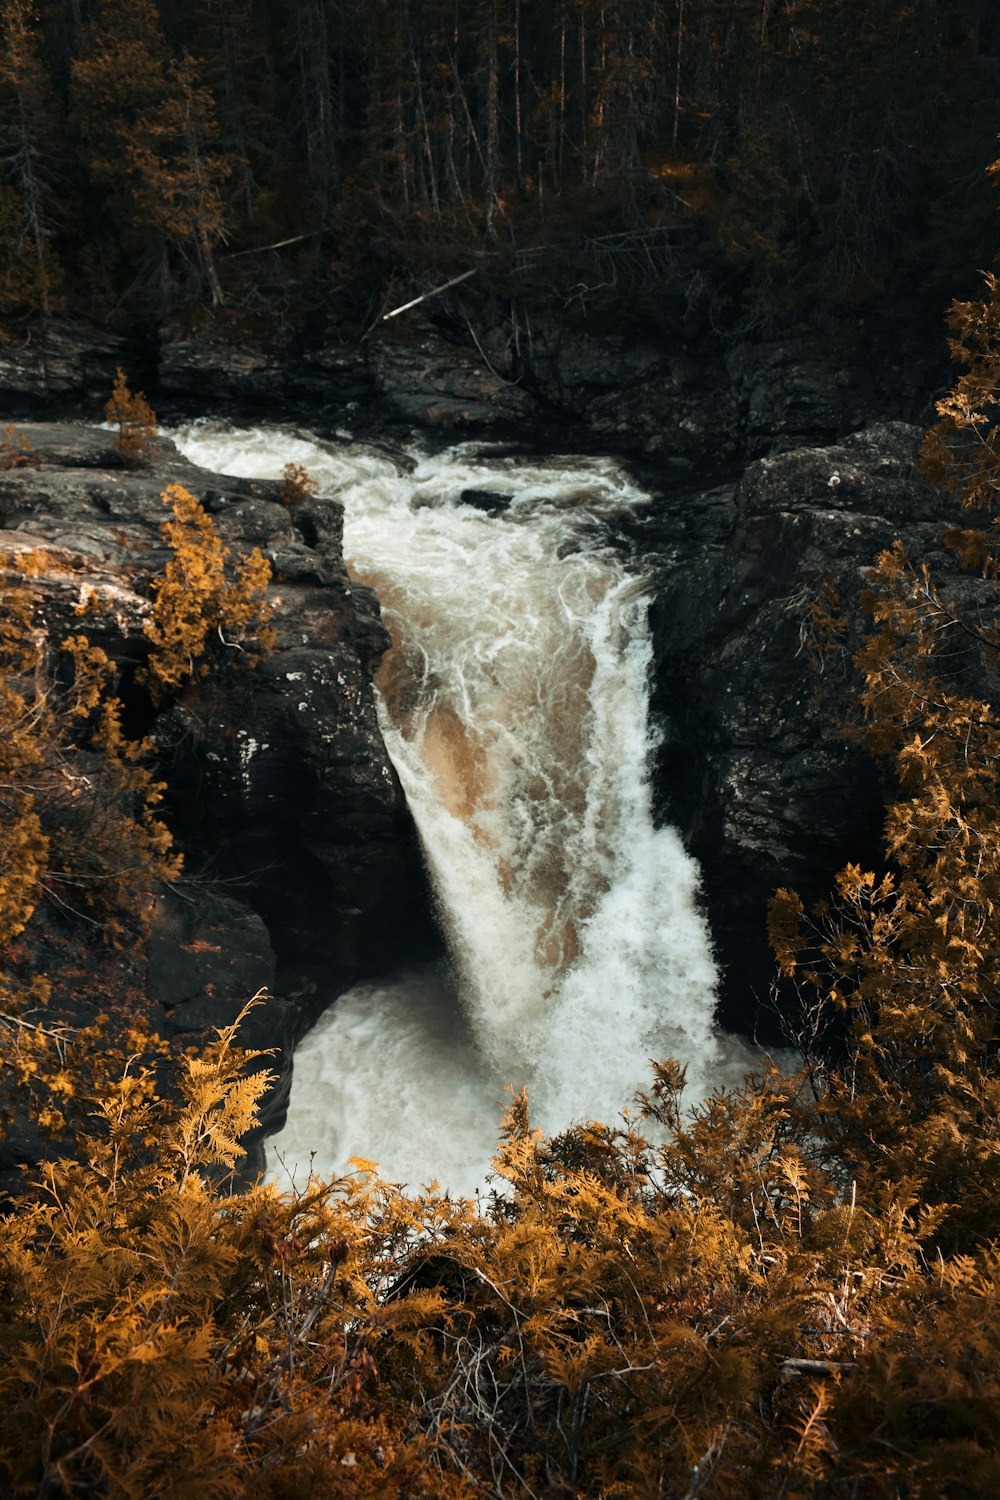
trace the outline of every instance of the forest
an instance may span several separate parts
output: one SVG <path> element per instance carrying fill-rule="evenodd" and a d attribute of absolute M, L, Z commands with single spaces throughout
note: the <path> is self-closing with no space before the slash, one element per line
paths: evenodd
<path fill-rule="evenodd" d="M 873 559 L 858 620 L 818 597 L 809 634 L 818 660 L 852 660 L 861 687 L 851 733 L 878 761 L 888 792 L 879 861 L 845 866 L 815 910 L 781 889 L 770 907 L 775 980 L 802 1065 L 792 1074 L 773 1067 L 688 1109 L 682 1059 L 660 1059 L 616 1123 L 583 1123 L 550 1140 L 534 1129 L 526 1096 L 510 1096 L 488 1190 L 473 1204 L 436 1189 L 407 1193 L 362 1159 L 342 1179 L 246 1186 L 237 1171 L 269 1077 L 234 1025 L 197 1050 L 162 1042 L 115 992 L 92 1024 L 75 1028 L 46 1019 L 47 978 L 23 975 L 22 938 L 42 909 L 120 957 L 142 942 L 152 890 L 179 871 L 153 745 L 134 728 L 193 681 L 255 668 L 270 647 L 265 558 L 232 556 L 196 497 L 176 485 L 164 493 L 163 572 L 150 584 L 143 665 L 124 703 L 112 661 L 80 629 L 56 642 L 38 630 L 30 548 L 0 555 L 0 1121 L 32 1117 L 48 1146 L 0 1205 L 0 1495 L 129 1499 L 299 1496 L 641 1500 L 961 1500 L 1000 1494 L 1000 805 L 997 611 L 982 604 L 1000 583 L 1000 324 L 995 185 L 1000 18 L 975 0 L 421 0 L 0 0 L 0 339 L 73 317 L 143 328 L 175 309 L 362 330 L 397 289 L 476 268 L 495 293 L 711 334 L 909 307 L 939 321 L 948 302 L 955 375 L 923 443 L 923 472 L 956 500 L 948 539 L 979 591 L 953 598 L 899 545 Z M 146 462 L 156 417 L 120 374 L 107 408 L 123 473 Z M 0 445 L 0 470 L 32 465 L 31 444 L 10 424 Z M 289 471 L 287 505 L 306 494 L 308 475 Z"/>
<path fill-rule="evenodd" d="M 0 63 L 0 314 L 7 329 L 69 309 L 99 318 L 150 320 L 175 306 L 227 306 L 267 318 L 314 319 L 317 312 L 356 331 L 398 281 L 431 269 L 438 278 L 475 268 L 496 293 L 703 330 L 730 331 L 826 308 L 873 306 L 897 296 L 923 298 L 937 313 L 993 255 L 992 202 L 984 173 L 996 152 L 997 17 L 977 0 L 842 0 L 559 0 L 553 7 L 519 0 L 282 0 L 44 0 L 3 0 Z"/>

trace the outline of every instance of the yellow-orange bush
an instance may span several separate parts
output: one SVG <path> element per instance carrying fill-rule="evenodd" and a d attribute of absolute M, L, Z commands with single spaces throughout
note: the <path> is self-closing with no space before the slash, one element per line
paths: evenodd
<path fill-rule="evenodd" d="M 163 789 L 149 768 L 149 742 L 127 742 L 120 730 L 120 706 L 111 689 L 111 665 L 105 653 L 81 635 L 67 637 L 57 650 L 47 642 L 41 622 L 36 622 L 31 577 L 45 565 L 42 553 L 0 557 L 0 878 L 0 944 L 19 934 L 44 895 L 62 908 L 96 913 L 109 935 L 114 936 L 120 914 L 138 909 L 154 880 L 173 877 L 178 867 L 168 832 L 155 813 Z"/>
<path fill-rule="evenodd" d="M 808 1089 L 776 1075 L 709 1102 L 688 1124 L 676 1125 L 679 1071 L 661 1067 L 642 1114 L 625 1127 L 580 1126 L 551 1141 L 531 1129 L 523 1096 L 512 1099 L 494 1168 L 505 1190 L 479 1207 L 430 1192 L 410 1197 L 361 1163 L 349 1176 L 283 1193 L 268 1183 L 234 1196 L 225 1181 L 264 1084 L 225 1030 L 205 1053 L 180 1060 L 165 1094 L 162 1058 L 136 1033 L 122 1070 L 81 1088 L 89 1115 L 73 1159 L 49 1163 L 0 1227 L 0 1483 L 9 1494 L 461 1497 L 521 1494 L 608 1497 L 701 1494 L 736 1500 L 794 1496 L 991 1496 L 1000 1476 L 994 1416 L 1000 1388 L 999 1258 L 988 1245 L 955 1259 L 935 1250 L 936 1220 L 890 1183 L 864 1197 L 818 1161 Z M 67 1037 L 61 1074 L 82 1077 Z M 657 1146 L 642 1133 L 654 1120 L 667 1139 Z"/>
<path fill-rule="evenodd" d="M 122 462 L 131 467 L 138 467 L 150 462 L 155 455 L 157 430 L 156 416 L 148 404 L 143 392 L 132 393 L 128 386 L 125 374 L 119 365 L 112 393 L 104 408 L 105 421 L 118 428 L 118 434 L 112 446 Z"/>
<path fill-rule="evenodd" d="M 272 569 L 257 547 L 234 561 L 199 502 L 180 485 L 169 485 L 162 498 L 172 509 L 172 519 L 163 524 L 162 533 L 173 554 L 162 575 L 154 584 L 153 612 L 144 630 L 153 648 L 142 678 L 156 697 L 178 689 L 192 677 L 208 675 L 224 658 L 252 665 L 274 644 L 265 594 Z"/>

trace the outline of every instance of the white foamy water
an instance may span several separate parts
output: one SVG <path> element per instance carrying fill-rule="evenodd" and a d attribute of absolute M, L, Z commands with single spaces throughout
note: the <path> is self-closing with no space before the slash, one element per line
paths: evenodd
<path fill-rule="evenodd" d="M 300 463 L 345 506 L 345 556 L 358 577 L 376 588 L 394 643 L 379 675 L 381 726 L 420 833 L 450 948 L 452 964 L 368 982 L 337 1000 L 297 1051 L 287 1127 L 271 1143 L 271 1158 L 304 1176 L 310 1160 L 327 1175 L 345 1170 L 352 1155 L 376 1160 L 387 1176 L 416 1185 L 437 1178 L 455 1191 L 469 1192 L 484 1180 L 506 1085 L 527 1086 L 534 1122 L 550 1133 L 581 1119 L 613 1120 L 649 1077 L 649 1059 L 671 1055 L 686 1063 L 693 1096 L 745 1069 L 742 1045 L 719 1036 L 712 1023 L 715 977 L 708 933 L 696 903 L 698 875 L 674 831 L 653 826 L 650 789 L 648 581 L 629 571 L 605 540 L 603 522 L 648 500 L 607 458 L 517 458 L 467 444 L 433 455 L 415 444 L 394 450 L 349 440 L 327 442 L 281 429 L 238 429 L 203 421 L 176 434 L 180 448 L 199 465 L 234 474 L 279 478 L 286 462 Z M 466 487 L 513 496 L 503 514 L 484 514 L 459 501 Z"/>

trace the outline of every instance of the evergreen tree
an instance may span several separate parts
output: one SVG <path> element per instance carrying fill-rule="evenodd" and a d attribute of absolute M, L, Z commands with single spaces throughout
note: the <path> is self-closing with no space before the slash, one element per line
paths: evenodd
<path fill-rule="evenodd" d="M 0 313 L 39 312 L 46 318 L 58 302 L 62 271 L 53 244 L 58 219 L 58 150 L 56 134 L 57 101 L 40 49 L 37 13 L 29 0 L 4 0 L 0 10 L 0 237 L 4 250 L 0 282 Z"/>
<path fill-rule="evenodd" d="M 224 187 L 230 168 L 214 146 L 216 129 L 213 99 L 201 82 L 199 65 L 188 53 L 171 57 L 152 0 L 99 0 L 93 21 L 86 31 L 83 54 L 73 67 L 75 113 L 87 147 L 87 165 L 109 213 L 121 229 L 123 246 L 129 258 L 138 260 L 158 297 L 165 299 L 176 284 L 178 262 L 195 292 L 207 291 L 215 304 L 224 300 L 213 257 L 225 231 Z"/>

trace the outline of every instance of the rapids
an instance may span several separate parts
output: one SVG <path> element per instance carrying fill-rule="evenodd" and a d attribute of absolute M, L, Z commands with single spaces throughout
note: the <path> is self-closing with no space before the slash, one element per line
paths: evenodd
<path fill-rule="evenodd" d="M 697 904 L 698 872 L 673 829 L 654 827 L 648 769 L 655 736 L 648 709 L 651 646 L 646 617 L 652 580 L 611 544 L 609 521 L 650 502 L 619 465 L 605 458 L 519 456 L 471 443 L 433 452 L 414 442 L 392 448 L 342 437 L 327 441 L 296 431 L 199 421 L 173 435 L 195 463 L 231 474 L 279 477 L 286 462 L 298 463 L 345 506 L 345 556 L 353 574 L 376 589 L 394 643 L 378 675 L 379 721 L 418 827 L 450 954 L 448 962 L 362 984 L 337 1000 L 299 1046 L 288 1124 L 270 1143 L 269 1164 L 304 1177 L 310 1163 L 325 1174 L 346 1171 L 352 1156 L 377 1161 L 384 1174 L 414 1186 L 437 1179 L 457 1192 L 474 1192 L 487 1170 L 507 1085 L 528 1088 L 533 1121 L 549 1133 L 580 1119 L 614 1119 L 649 1077 L 648 1060 L 671 1055 L 686 1063 L 692 1096 L 742 1073 L 748 1059 L 740 1044 L 717 1033 L 712 1020 L 715 978 L 709 934 Z M 507 507 L 488 514 L 460 501 L 466 488 L 510 496 Z"/>

